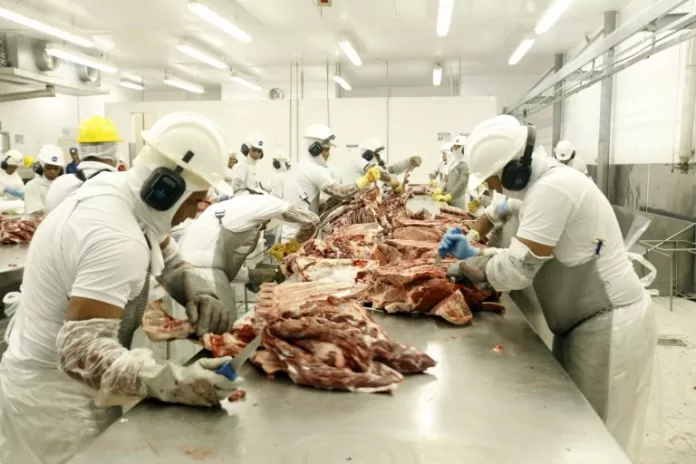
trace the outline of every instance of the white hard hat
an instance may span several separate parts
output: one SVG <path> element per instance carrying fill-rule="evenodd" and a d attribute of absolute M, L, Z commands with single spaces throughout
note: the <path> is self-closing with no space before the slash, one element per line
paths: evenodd
<path fill-rule="evenodd" d="M 258 131 L 254 131 L 247 136 L 245 144 L 250 148 L 255 148 L 259 150 L 264 150 L 264 136 Z"/>
<path fill-rule="evenodd" d="M 180 112 L 167 115 L 157 121 L 149 130 L 143 131 L 143 138 L 146 143 L 166 158 L 174 163 L 185 171 L 197 176 L 223 194 L 232 195 L 232 189 L 224 180 L 224 175 L 226 171 L 229 157 L 229 151 L 221 131 L 213 121 L 201 115 L 191 112 Z M 189 152 L 195 155 L 187 161 L 183 161 Z"/>
<path fill-rule="evenodd" d="M 468 189 L 470 193 L 475 191 L 486 179 L 501 172 L 508 163 L 516 158 L 521 158 L 525 148 L 528 134 L 528 128 L 522 125 L 513 117 L 509 115 L 500 115 L 483 122 L 474 129 L 466 141 L 464 158 L 470 168 L 469 184 Z"/>
<path fill-rule="evenodd" d="M 455 138 L 451 145 L 452 147 L 455 146 L 462 146 L 466 145 L 467 140 L 467 136 L 461 135 L 460 135 L 456 137 Z"/>
<path fill-rule="evenodd" d="M 450 152 L 453 146 L 453 143 L 451 142 L 447 142 L 443 144 L 441 148 L 441 151 L 446 152 Z"/>
<path fill-rule="evenodd" d="M 304 138 L 318 141 L 329 142 L 332 147 L 336 147 L 336 145 L 330 141 L 336 138 L 332 131 L 327 125 L 318 123 L 308 126 L 304 134 Z"/>
<path fill-rule="evenodd" d="M 378 153 L 384 150 L 384 145 L 380 141 L 380 140 L 374 137 L 372 137 L 362 141 L 359 145 L 359 149 L 363 152 L 366 151 L 370 151 L 376 153 Z"/>
<path fill-rule="evenodd" d="M 555 156 L 557 160 L 562 161 L 566 161 L 570 160 L 575 152 L 575 148 L 569 141 L 565 140 L 561 140 L 557 145 L 554 151 Z"/>
<path fill-rule="evenodd" d="M 9 165 L 15 166 L 19 166 L 22 162 L 23 156 L 21 152 L 15 149 L 11 149 L 4 154 L 2 158 L 5 163 Z"/>
<path fill-rule="evenodd" d="M 50 145 L 43 145 L 39 152 L 38 158 L 42 165 L 53 165 L 62 167 L 65 165 L 64 160 L 64 154 L 62 149 L 58 146 L 48 144 Z"/>
<path fill-rule="evenodd" d="M 287 161 L 289 160 L 287 153 L 283 150 L 278 150 L 276 151 L 275 151 L 272 157 L 272 158 L 276 160 Z"/>

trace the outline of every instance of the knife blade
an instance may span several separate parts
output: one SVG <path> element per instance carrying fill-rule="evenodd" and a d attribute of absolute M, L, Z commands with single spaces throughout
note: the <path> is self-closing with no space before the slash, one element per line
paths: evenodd
<path fill-rule="evenodd" d="M 239 370 L 244 364 L 254 353 L 259 347 L 262 341 L 263 333 L 259 333 L 256 337 L 229 362 L 220 367 L 216 371 L 217 374 L 225 376 L 230 380 L 234 380 L 237 378 Z"/>

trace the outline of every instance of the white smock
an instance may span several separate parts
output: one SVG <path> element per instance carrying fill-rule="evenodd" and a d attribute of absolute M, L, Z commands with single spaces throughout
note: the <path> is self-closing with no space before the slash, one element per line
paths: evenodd
<path fill-rule="evenodd" d="M 66 198 L 84 183 L 75 173 L 58 177 L 52 184 L 49 189 L 46 197 L 45 212 L 47 214 L 53 210 Z M 105 163 L 89 160 L 91 161 L 83 161 L 79 164 L 77 169 L 84 174 L 85 179 L 89 179 L 98 173 L 105 172 L 116 172 L 116 168 Z"/>
<path fill-rule="evenodd" d="M 587 176 L 589 176 L 588 169 L 586 163 L 580 158 L 576 156 L 576 157 L 570 160 L 567 164 L 567 166 L 572 168 L 578 171 Z"/>
<path fill-rule="evenodd" d="M 50 181 L 43 176 L 38 176 L 38 175 L 26 184 L 25 189 L 25 205 L 24 214 L 27 215 L 39 214 L 45 211 L 45 207 L 48 191 L 54 181 Z"/>
<path fill-rule="evenodd" d="M 194 191 L 187 189 L 182 198 L 172 209 L 162 212 L 152 210 L 140 200 L 140 187 L 155 167 L 141 163 L 126 172 L 100 174 L 59 205 L 39 226 L 29 247 L 20 302 L 8 339 L 8 348 L 0 362 L 0 463 L 57 464 L 66 460 L 119 417 L 121 408 L 99 408 L 94 403 L 97 391 L 69 377 L 59 369 L 57 337 L 65 322 L 70 296 L 78 296 L 105 302 L 125 309 L 124 318 L 131 302 L 140 298 L 149 268 L 157 276 L 165 266 L 159 244 L 170 230 L 173 216 L 180 205 Z"/>
<path fill-rule="evenodd" d="M 650 300 L 629 259 L 619 224 L 607 199 L 590 179 L 576 171 L 562 167 L 554 159 L 546 157 L 533 159 L 533 172 L 529 187 L 520 192 L 503 191 L 510 197 L 523 200 L 519 214 L 520 223 L 517 237 L 555 248 L 551 258 L 538 258 L 523 244 L 514 238 L 511 247 L 492 257 L 485 267 L 488 280 L 497 291 L 519 290 L 528 286 L 531 280 L 549 327 L 554 334 L 554 354 L 604 421 L 617 442 L 635 459 L 640 450 L 651 381 L 654 352 L 656 344 L 656 330 Z M 603 245 L 598 255 L 596 238 L 602 239 Z"/>
<path fill-rule="evenodd" d="M 259 184 L 257 176 L 257 166 L 258 160 L 253 160 L 247 156 L 243 156 L 236 165 L 235 164 L 230 173 L 231 180 L 231 184 L 235 191 L 234 193 L 243 192 L 247 193 L 245 189 L 259 190 Z"/>
<path fill-rule="evenodd" d="M 2 194 L 3 188 L 11 188 L 19 191 L 24 192 L 25 188 L 25 185 L 22 179 L 16 171 L 10 175 L 6 173 L 3 169 L 0 169 L 0 200 L 13 200 L 22 199 L 19 197 L 17 197 L 8 193 Z"/>
<path fill-rule="evenodd" d="M 336 182 L 327 166 L 326 161 L 322 156 L 314 157 L 307 156 L 307 158 L 303 160 L 295 167 L 291 171 L 285 182 L 283 199 L 292 205 L 319 215 L 320 205 L 320 194 L 322 190 L 331 184 Z M 282 229 L 282 241 L 287 241 L 294 237 L 298 230 L 297 226 L 285 224 Z"/>
<path fill-rule="evenodd" d="M 445 189 L 445 193 L 453 195 L 449 203 L 450 205 L 467 210 L 470 197 L 467 192 L 467 188 L 469 179 L 469 170 L 468 165 L 464 159 L 464 154 L 460 151 L 453 154 L 452 160 L 448 167 L 448 172 L 446 178 Z"/>
<path fill-rule="evenodd" d="M 289 176 L 289 172 L 282 168 L 280 170 L 276 170 L 271 179 L 270 183 L 271 195 L 282 199 L 284 194 L 284 187 L 285 179 Z"/>

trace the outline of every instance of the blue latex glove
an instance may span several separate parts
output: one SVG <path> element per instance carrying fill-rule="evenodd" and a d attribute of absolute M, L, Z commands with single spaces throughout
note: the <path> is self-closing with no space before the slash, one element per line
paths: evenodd
<path fill-rule="evenodd" d="M 462 234 L 462 230 L 459 228 L 449 228 L 439 245 L 438 250 L 440 257 L 444 258 L 448 253 L 451 254 L 458 259 L 467 259 L 478 255 L 479 251 L 478 249 L 472 246 L 466 236 Z"/>
<path fill-rule="evenodd" d="M 24 198 L 24 192 L 21 190 L 10 187 L 4 187 L 2 193 L 5 193 L 14 196 L 23 200 Z"/>

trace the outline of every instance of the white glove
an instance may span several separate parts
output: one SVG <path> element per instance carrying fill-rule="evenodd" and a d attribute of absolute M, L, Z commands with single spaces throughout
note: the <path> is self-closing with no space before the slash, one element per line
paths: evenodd
<path fill-rule="evenodd" d="M 230 356 L 213 359 L 200 359 L 190 366 L 184 367 L 170 363 L 149 365 L 143 366 L 138 373 L 138 380 L 142 382 L 147 389 L 147 395 L 165 402 L 184 404 L 194 406 L 215 406 L 223 399 L 231 395 L 237 388 L 238 382 L 230 380 L 226 377 L 215 372 L 220 367 L 231 360 Z"/>
<path fill-rule="evenodd" d="M 505 223 L 513 216 L 519 213 L 522 203 L 522 201 L 515 199 L 506 198 L 502 203 L 495 203 L 486 208 L 485 213 L 486 215 L 494 226 L 499 227 Z"/>

